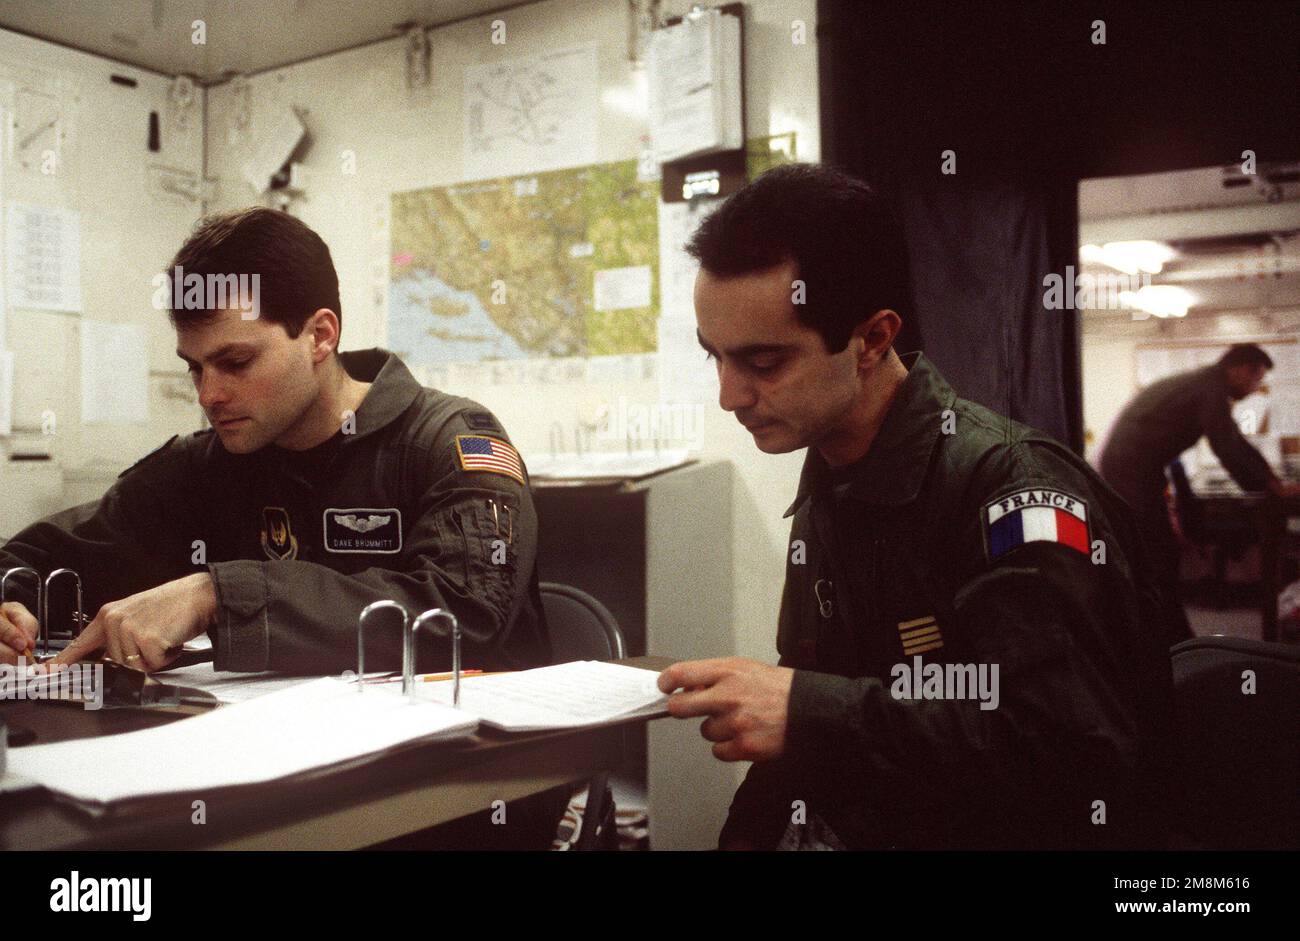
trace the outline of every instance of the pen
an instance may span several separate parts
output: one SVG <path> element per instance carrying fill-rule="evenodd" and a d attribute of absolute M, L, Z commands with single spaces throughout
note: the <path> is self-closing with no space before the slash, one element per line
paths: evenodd
<path fill-rule="evenodd" d="M 414 677 L 417 682 L 435 682 L 448 680 L 453 677 L 453 673 L 442 673 L 440 674 L 427 674 Z M 486 674 L 480 669 L 461 670 L 461 677 L 471 676 L 492 675 Z M 382 683 L 387 683 L 400 682 L 402 678 L 400 676 L 377 679 L 369 682 Z"/>

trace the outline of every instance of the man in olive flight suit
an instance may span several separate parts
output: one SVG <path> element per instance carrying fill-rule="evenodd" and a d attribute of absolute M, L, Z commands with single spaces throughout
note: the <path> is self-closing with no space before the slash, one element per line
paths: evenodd
<path fill-rule="evenodd" d="M 471 401 L 421 387 L 397 356 L 379 349 L 339 354 L 339 286 L 328 248 L 318 235 L 289 214 L 256 208 L 205 219 L 177 254 L 154 299 L 176 326 L 179 356 L 186 362 L 212 429 L 172 439 L 125 471 L 99 502 L 75 507 L 29 526 L 0 548 L 0 571 L 28 565 L 44 576 L 63 566 L 79 572 L 93 619 L 55 661 L 69 663 L 101 651 L 114 661 L 142 670 L 158 670 L 175 659 L 184 643 L 205 632 L 211 637 L 217 670 L 328 674 L 356 668 L 358 614 L 375 600 L 394 599 L 414 617 L 429 608 L 449 609 L 462 627 L 464 666 L 502 671 L 544 665 L 551 659 L 536 574 L 537 522 L 522 461 L 492 413 Z M 37 633 L 34 579 L 11 577 L 0 615 L 0 661 L 32 653 Z M 565 795 L 539 795 L 539 812 L 507 815 L 517 826 L 458 830 L 477 847 L 499 845 L 478 836 L 522 836 L 526 818 L 537 824 L 537 846 L 550 843 Z M 400 616 L 381 610 L 366 631 L 367 670 L 397 669 L 402 647 Z M 450 668 L 450 640 L 424 634 L 417 641 L 421 672 Z"/>
<path fill-rule="evenodd" d="M 453 611 L 462 625 L 466 664 L 494 671 L 545 664 L 549 651 L 536 594 L 537 520 L 518 458 L 494 416 L 471 401 L 421 387 L 397 357 L 380 349 L 339 354 L 341 365 L 354 380 L 371 383 L 351 425 L 304 452 L 270 445 L 246 454 L 232 453 L 212 429 L 173 439 L 123 473 L 100 501 L 68 510 L 26 528 L 0 550 L 0 570 L 27 564 L 44 573 L 65 565 L 81 574 L 90 615 L 109 604 L 199 571 L 215 587 L 215 617 L 210 627 L 217 670 L 323 673 L 355 669 L 357 614 L 375 599 L 394 599 L 414 615 L 437 606 Z M 401 654 L 398 619 L 377 615 L 367 634 L 368 669 L 396 668 Z M 451 663 L 446 640 L 421 639 L 421 671 L 443 669 Z M 11 600 L 33 595 L 29 578 L 13 578 L 6 593 Z M 147 639 L 136 642 L 143 653 L 152 650 Z M 490 446 L 500 456 L 474 455 Z"/>
<path fill-rule="evenodd" d="M 1232 404 L 1258 391 L 1273 362 L 1266 352 L 1254 344 L 1235 344 L 1214 364 L 1166 377 L 1148 386 L 1132 399 L 1117 417 L 1100 452 L 1098 467 L 1105 481 L 1128 502 L 1144 539 L 1161 597 L 1166 627 L 1166 642 L 1171 646 L 1193 636 L 1181 599 L 1180 571 L 1181 547 L 1172 527 L 1165 495 L 1167 466 L 1204 436 L 1224 467 L 1244 491 L 1263 491 L 1277 497 L 1295 496 L 1300 490 L 1295 483 L 1279 480 L 1267 461 L 1244 436 L 1232 415 Z"/>
<path fill-rule="evenodd" d="M 370 602 L 392 598 L 414 615 L 438 606 L 456 614 L 466 635 L 465 664 L 495 670 L 546 664 L 550 653 L 536 587 L 536 519 L 520 458 L 492 414 L 470 401 L 421 387 L 397 357 L 380 350 L 338 354 L 338 284 L 328 249 L 315 233 L 286 213 L 254 209 L 208 219 L 179 252 L 171 268 L 193 278 L 229 272 L 260 274 L 257 317 L 234 305 L 219 311 L 186 306 L 181 289 L 168 298 L 179 344 L 213 429 L 171 440 L 126 471 L 98 503 L 75 508 L 28 527 L 0 550 L 0 568 L 29 564 L 44 574 L 64 565 L 80 573 L 93 622 L 61 659 L 72 661 L 100 648 L 131 666 L 159 669 L 194 635 L 211 634 L 217 670 L 321 673 L 355 668 L 357 615 Z M 396 620 L 377 617 L 367 644 L 373 668 L 394 668 L 402 642 Z M 421 638 L 422 670 L 449 666 L 449 643 Z M 9 634 L 0 640 L 13 649 L 13 626 L 34 629 L 34 621 L 8 607 Z M 30 580 L 14 578 L 8 597 L 33 601 Z"/>
<path fill-rule="evenodd" d="M 1160 846 L 1172 683 L 1138 540 L 1117 497 L 1079 457 L 1048 437 L 958 397 L 921 353 L 900 357 L 892 350 L 909 294 L 902 236 L 870 188 L 830 169 L 796 165 L 771 170 L 704 220 L 689 249 L 702 264 L 694 291 L 700 342 L 718 365 L 722 400 L 769 454 L 808 448 L 797 495 L 777 637 L 780 666 L 733 658 L 675 664 L 660 677 L 675 717 L 707 717 L 700 730 L 720 759 L 754 761 L 733 803 L 719 842 L 722 848 L 1011 848 Z"/>

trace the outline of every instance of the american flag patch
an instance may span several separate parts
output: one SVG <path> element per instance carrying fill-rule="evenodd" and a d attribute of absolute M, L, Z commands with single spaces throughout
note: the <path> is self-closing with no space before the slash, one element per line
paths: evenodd
<path fill-rule="evenodd" d="M 492 437 L 470 435 L 457 435 L 456 446 L 462 470 L 491 472 L 508 476 L 523 484 L 524 478 L 522 462 L 517 451 L 508 443 Z"/>
<path fill-rule="evenodd" d="M 927 616 L 898 623 L 897 627 L 905 655 L 919 654 L 944 647 L 942 637 L 934 616 Z"/>
<path fill-rule="evenodd" d="M 1007 495 L 987 505 L 986 511 L 989 557 L 994 558 L 1029 542 L 1042 541 L 1054 542 L 1067 546 L 1087 555 L 1090 551 L 1086 503 L 1072 495 L 1049 489 L 1030 489 Z"/>

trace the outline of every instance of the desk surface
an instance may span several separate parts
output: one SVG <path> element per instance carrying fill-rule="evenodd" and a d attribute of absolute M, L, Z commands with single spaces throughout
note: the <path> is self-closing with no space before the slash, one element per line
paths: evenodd
<path fill-rule="evenodd" d="M 355 849 L 409 834 L 487 808 L 495 800 L 511 801 L 613 769 L 624 761 L 623 726 L 646 720 L 634 718 L 627 723 L 590 729 L 510 734 L 484 729 L 468 740 L 417 745 L 352 768 L 334 770 L 309 779 L 214 790 L 205 794 L 166 795 L 135 800 L 111 815 L 97 818 L 60 802 L 42 790 L 0 796 L 0 849 Z M 44 741 L 128 731 L 177 720 L 177 716 L 129 710 L 90 711 L 49 703 L 25 703 L 5 710 L 9 720 L 34 728 Z M 660 670 L 672 661 L 662 658 L 642 657 L 618 662 Z M 194 799 L 204 800 L 206 823 L 192 822 Z"/>

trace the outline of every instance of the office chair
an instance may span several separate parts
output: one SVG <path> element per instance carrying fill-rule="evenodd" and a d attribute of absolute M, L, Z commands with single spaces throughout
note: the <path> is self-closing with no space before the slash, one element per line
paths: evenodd
<path fill-rule="evenodd" d="M 1177 736 L 1175 779 L 1177 789 L 1172 823 L 1177 843 L 1207 849 L 1295 849 L 1300 842 L 1300 738 L 1296 734 L 1296 717 L 1300 712 L 1300 647 L 1250 639 L 1215 636 L 1186 640 L 1171 648 Z M 1243 693 L 1243 670 L 1255 671 L 1255 693 Z"/>
<path fill-rule="evenodd" d="M 621 659 L 627 656 L 625 642 L 615 619 L 599 601 L 579 589 L 558 583 L 542 582 L 540 588 L 544 612 L 550 636 L 554 664 L 580 660 L 608 660 Z M 583 815 L 582 827 L 575 850 L 617 849 L 613 802 L 608 786 L 608 774 L 602 773 L 592 777 L 588 784 L 586 809 Z"/>

